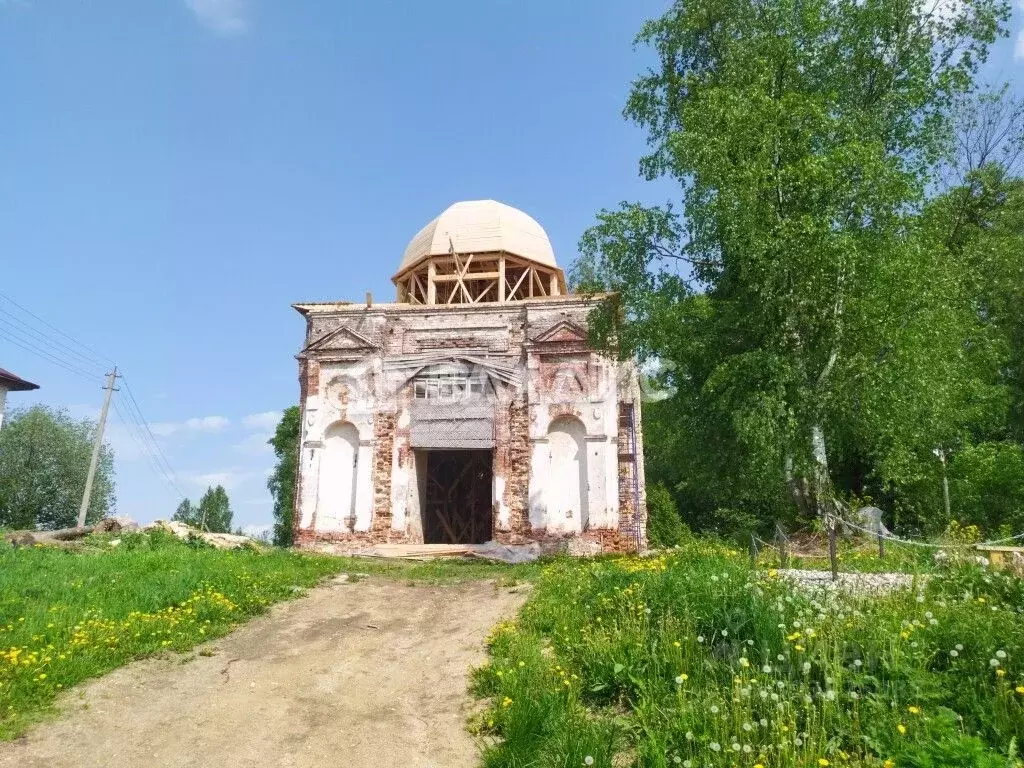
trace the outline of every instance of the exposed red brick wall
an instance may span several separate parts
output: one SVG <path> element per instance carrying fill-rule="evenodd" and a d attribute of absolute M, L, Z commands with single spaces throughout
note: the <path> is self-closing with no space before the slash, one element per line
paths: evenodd
<path fill-rule="evenodd" d="M 395 435 L 396 413 L 379 412 L 374 414 L 374 442 L 372 477 L 374 491 L 372 524 L 370 530 L 391 536 L 392 513 L 391 504 L 392 472 L 392 455 Z M 391 538 L 385 538 L 384 541 L 391 541 Z"/>
<path fill-rule="evenodd" d="M 306 395 L 315 395 L 319 394 L 320 365 L 319 361 L 310 358 L 306 362 Z"/>
<path fill-rule="evenodd" d="M 531 461 L 531 447 L 529 437 L 529 413 L 527 403 L 522 400 L 512 400 L 508 406 L 508 419 L 509 437 L 506 449 L 507 453 L 507 464 L 504 470 L 505 479 L 505 502 L 510 512 L 510 533 L 515 536 L 528 534 L 530 530 L 528 497 L 529 493 L 529 472 Z"/>

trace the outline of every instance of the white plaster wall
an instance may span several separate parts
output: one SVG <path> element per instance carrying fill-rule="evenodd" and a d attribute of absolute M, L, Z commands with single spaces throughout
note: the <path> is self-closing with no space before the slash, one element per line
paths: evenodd
<path fill-rule="evenodd" d="M 372 523 L 373 487 L 372 479 L 373 463 L 373 440 L 368 440 L 360 442 L 359 453 L 355 510 L 355 531 L 369 531 Z"/>
<path fill-rule="evenodd" d="M 590 497 L 588 470 L 588 456 L 585 424 L 573 417 L 555 419 L 549 427 L 545 497 L 547 512 L 547 526 L 549 531 L 563 533 L 578 533 L 586 527 Z"/>
<path fill-rule="evenodd" d="M 392 476 L 391 504 L 392 508 L 392 530 L 399 531 L 406 531 L 408 513 L 407 508 L 409 498 L 410 476 L 409 470 L 401 465 L 400 461 L 401 449 L 407 446 L 408 438 L 396 436 L 393 442 L 391 470 Z M 403 408 L 396 422 L 396 430 L 405 430 L 410 426 L 411 416 L 408 408 Z"/>
<path fill-rule="evenodd" d="M 347 531 L 349 524 L 348 519 L 354 515 L 356 495 L 356 475 L 359 470 L 359 432 L 352 423 L 339 421 L 332 424 L 325 432 L 319 470 L 319 481 L 316 525 L 318 530 L 329 532 Z"/>
<path fill-rule="evenodd" d="M 504 493 L 507 479 L 503 476 L 495 473 L 492 480 L 492 496 L 493 502 L 497 511 L 496 516 L 496 526 L 498 530 L 507 531 L 511 529 L 511 513 L 509 507 L 504 501 Z"/>
<path fill-rule="evenodd" d="M 530 524 L 533 529 L 544 529 L 548 526 L 547 505 L 547 481 L 549 448 L 546 436 L 531 439 L 532 451 L 529 478 L 529 516 Z"/>
<path fill-rule="evenodd" d="M 303 423 L 300 462 L 302 469 L 301 496 L 299 503 L 301 526 L 325 532 L 348 531 L 344 520 L 354 512 L 356 532 L 369 530 L 372 522 L 373 489 L 372 480 L 373 458 L 373 412 L 376 404 L 372 387 L 364 385 L 379 371 L 381 361 L 378 357 L 355 361 L 322 363 L 320 367 L 318 394 L 307 396 Z M 332 426 L 342 422 L 352 423 L 358 434 L 356 460 L 354 508 L 341 512 L 341 493 L 321 471 L 326 435 Z M 344 400 L 340 397 L 343 385 L 348 395 Z"/>

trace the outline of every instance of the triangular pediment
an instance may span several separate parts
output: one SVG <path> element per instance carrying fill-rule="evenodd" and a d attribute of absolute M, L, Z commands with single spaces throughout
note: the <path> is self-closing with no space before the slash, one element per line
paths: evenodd
<path fill-rule="evenodd" d="M 348 327 L 342 327 L 328 332 L 312 342 L 302 352 L 349 351 L 371 351 L 379 348 L 374 342 L 362 334 Z"/>
<path fill-rule="evenodd" d="M 585 328 L 574 322 L 567 320 L 560 320 L 552 326 L 533 338 L 533 342 L 538 344 L 553 343 L 587 343 L 589 334 Z"/>

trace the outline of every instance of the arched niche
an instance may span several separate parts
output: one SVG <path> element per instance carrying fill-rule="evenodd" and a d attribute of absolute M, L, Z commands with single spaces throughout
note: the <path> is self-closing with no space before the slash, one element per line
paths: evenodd
<path fill-rule="evenodd" d="M 318 527 L 327 530 L 351 530 L 355 516 L 355 506 L 357 486 L 359 446 L 359 432 L 353 423 L 345 421 L 332 423 L 324 432 L 323 450 L 319 471 L 319 488 L 317 510 Z"/>
<path fill-rule="evenodd" d="M 561 416 L 552 421 L 548 430 L 549 467 L 546 498 L 549 524 L 557 528 L 583 530 L 586 526 L 588 515 L 587 455 L 585 441 L 586 427 L 578 418 L 571 416 Z"/>

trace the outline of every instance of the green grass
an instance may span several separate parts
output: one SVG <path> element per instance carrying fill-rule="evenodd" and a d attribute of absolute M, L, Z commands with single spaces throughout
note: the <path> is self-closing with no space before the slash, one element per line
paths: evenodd
<path fill-rule="evenodd" d="M 767 570 L 751 570 L 745 553 L 697 541 L 677 552 L 650 559 L 603 558 L 587 563 L 556 562 L 547 566 L 517 621 L 500 624 L 490 638 L 490 662 L 474 675 L 475 692 L 491 701 L 474 725 L 485 741 L 485 766 L 599 766 L 776 768 L 838 766 L 862 768 L 1013 768 L 1024 739 L 1024 585 L 1020 580 L 964 565 L 931 574 L 909 590 L 879 598 L 800 592 Z"/>
<path fill-rule="evenodd" d="M 50 710 L 57 693 L 85 679 L 100 675 L 130 660 L 170 651 L 185 651 L 206 640 L 224 635 L 239 623 L 266 610 L 270 604 L 293 596 L 346 566 L 339 558 L 297 554 L 285 551 L 222 551 L 188 546 L 169 534 L 126 535 L 118 548 L 77 553 L 47 548 L 16 549 L 0 544 L 0 739 L 12 739 Z"/>

